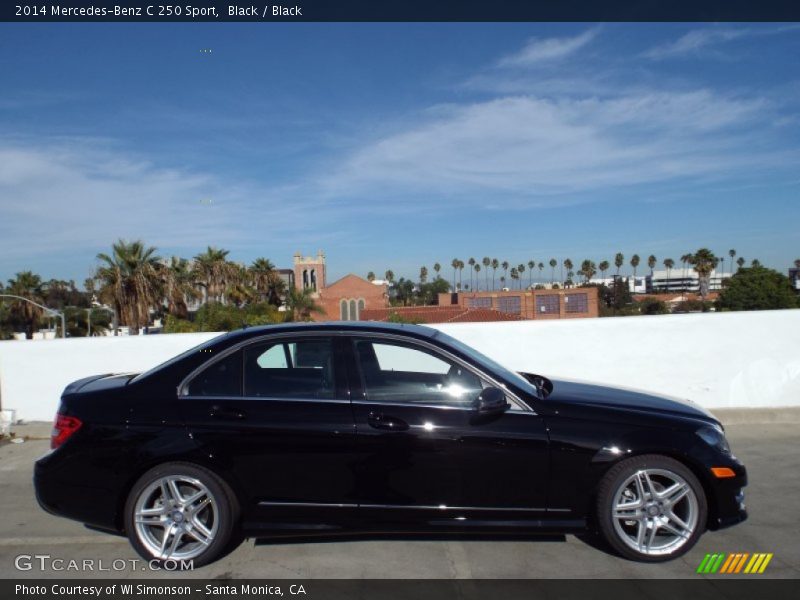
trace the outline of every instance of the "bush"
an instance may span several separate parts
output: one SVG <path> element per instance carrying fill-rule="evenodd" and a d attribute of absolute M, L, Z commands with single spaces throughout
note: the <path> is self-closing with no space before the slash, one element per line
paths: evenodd
<path fill-rule="evenodd" d="M 638 303 L 641 314 L 648 315 L 667 314 L 671 312 L 665 302 L 654 298 L 647 298 Z"/>
<path fill-rule="evenodd" d="M 227 305 L 216 302 L 211 302 L 204 305 L 196 312 L 192 321 L 177 318 L 169 314 L 165 322 L 164 331 L 168 333 L 227 331 L 241 328 L 245 326 L 256 326 L 284 322 L 287 314 L 278 311 L 276 307 L 266 302 L 252 304 L 242 307 Z"/>
<path fill-rule="evenodd" d="M 742 268 L 728 280 L 717 301 L 717 307 L 722 310 L 740 311 L 745 310 L 763 310 L 793 308 L 798 307 L 798 298 L 792 288 L 789 278 L 779 272 L 760 266 L 755 266 L 748 268 Z"/>

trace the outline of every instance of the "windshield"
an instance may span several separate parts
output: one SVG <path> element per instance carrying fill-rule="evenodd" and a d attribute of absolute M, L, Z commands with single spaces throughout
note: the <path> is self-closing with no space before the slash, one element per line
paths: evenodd
<path fill-rule="evenodd" d="M 538 397 L 539 393 L 538 389 L 527 380 L 519 374 L 505 367 L 499 363 L 460 341 L 438 330 L 433 337 L 441 340 L 447 344 L 453 347 L 480 365 L 526 392 Z"/>

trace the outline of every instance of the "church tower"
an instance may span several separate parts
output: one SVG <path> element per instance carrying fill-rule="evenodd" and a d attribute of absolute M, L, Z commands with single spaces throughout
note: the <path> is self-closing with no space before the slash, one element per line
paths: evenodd
<path fill-rule="evenodd" d="M 323 252 L 320 249 L 316 257 L 303 257 L 299 251 L 294 254 L 294 271 L 295 287 L 299 290 L 310 289 L 316 294 L 326 287 L 326 260 Z"/>

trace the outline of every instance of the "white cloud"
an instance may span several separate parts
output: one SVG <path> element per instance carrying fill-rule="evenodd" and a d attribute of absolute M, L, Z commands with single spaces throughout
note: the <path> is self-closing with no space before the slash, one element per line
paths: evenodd
<path fill-rule="evenodd" d="M 657 60 L 697 54 L 702 50 L 741 38 L 760 36 L 774 35 L 798 29 L 796 25 L 762 28 L 746 28 L 716 27 L 693 30 L 688 32 L 676 40 L 653 48 L 644 53 L 645 57 Z"/>
<path fill-rule="evenodd" d="M 325 191 L 331 196 L 383 193 L 387 190 L 406 190 L 408 199 L 431 193 L 442 197 L 442 202 L 465 203 L 484 207 L 506 196 L 523 198 L 526 203 L 558 204 L 575 201 L 569 195 L 647 183 L 676 181 L 689 182 L 694 178 L 727 175 L 742 176 L 766 166 L 779 167 L 788 159 L 768 150 L 768 133 L 756 127 L 768 111 L 766 100 L 727 98 L 705 89 L 685 92 L 645 91 L 622 93 L 613 98 L 549 99 L 533 96 L 509 96 L 483 102 L 440 108 L 433 118 L 370 144 L 353 154 L 336 174 L 325 181 Z"/>
<path fill-rule="evenodd" d="M 521 50 L 500 60 L 497 64 L 502 67 L 512 67 L 529 66 L 566 57 L 575 53 L 592 41 L 597 35 L 598 29 L 590 29 L 576 36 L 557 38 L 531 38 Z"/>

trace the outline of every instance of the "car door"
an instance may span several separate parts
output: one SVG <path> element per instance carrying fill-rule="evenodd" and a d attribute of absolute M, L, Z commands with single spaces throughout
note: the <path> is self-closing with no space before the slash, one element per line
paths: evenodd
<path fill-rule="evenodd" d="M 212 457 L 216 465 L 234 478 L 247 495 L 251 517 L 282 522 L 295 518 L 321 520 L 343 516 L 342 509 L 355 508 L 355 476 L 352 466 L 355 456 L 355 430 L 342 365 L 334 352 L 332 336 L 296 336 L 270 338 L 250 343 L 213 362 L 185 384 L 181 400 L 182 411 L 189 431 L 206 456 Z"/>
<path fill-rule="evenodd" d="M 358 442 L 358 498 L 364 515 L 370 518 L 425 520 L 439 524 L 465 527 L 499 520 L 539 518 L 545 511 L 548 473 L 547 436 L 542 419 L 517 400 L 509 410 L 489 418 L 480 418 L 471 406 L 483 387 L 497 384 L 463 361 L 431 344 L 380 335 L 350 337 L 348 351 L 354 373 L 350 376 Z"/>

